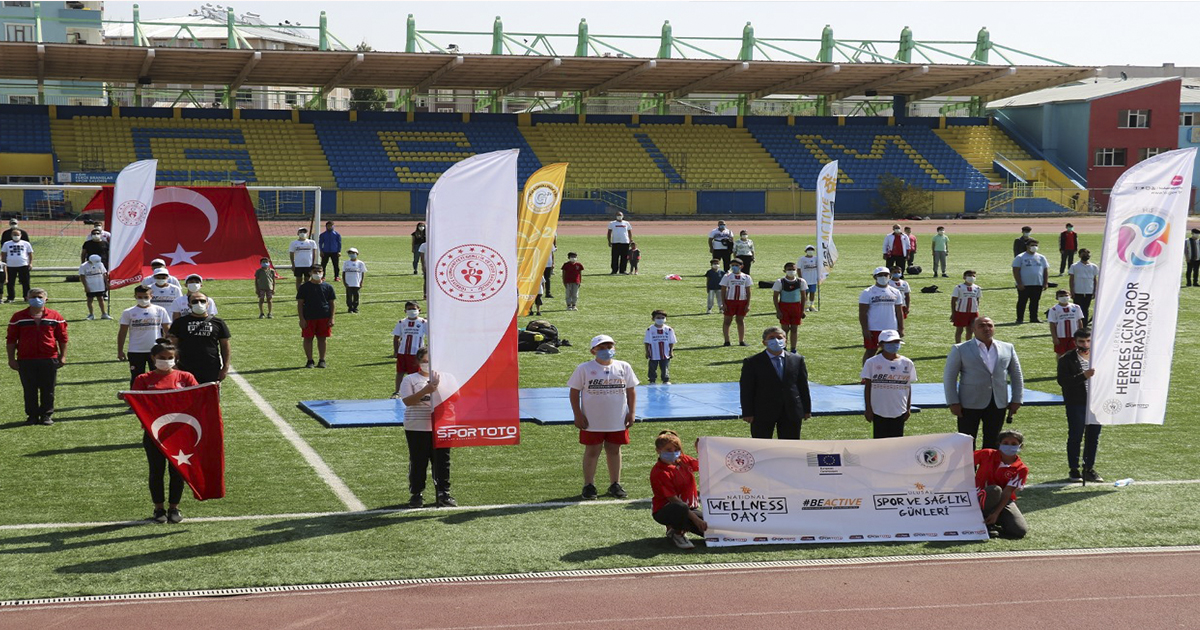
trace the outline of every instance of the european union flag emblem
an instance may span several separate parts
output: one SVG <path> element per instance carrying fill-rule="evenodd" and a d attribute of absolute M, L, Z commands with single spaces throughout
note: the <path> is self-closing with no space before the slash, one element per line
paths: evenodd
<path fill-rule="evenodd" d="M 819 454 L 818 459 L 820 466 L 840 466 L 842 462 L 840 454 Z"/>

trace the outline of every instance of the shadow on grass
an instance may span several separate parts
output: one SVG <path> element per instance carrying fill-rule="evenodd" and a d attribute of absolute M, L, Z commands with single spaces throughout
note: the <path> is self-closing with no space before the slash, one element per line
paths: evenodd
<path fill-rule="evenodd" d="M 286 367 L 267 368 L 248 370 L 237 370 L 237 373 L 243 375 L 265 373 L 271 373 L 301 370 L 308 369 L 302 366 Z"/>
<path fill-rule="evenodd" d="M 89 385 L 105 383 L 123 383 L 128 384 L 128 377 L 121 377 L 121 378 L 97 380 L 79 381 L 57 381 L 57 386 L 85 385 Z M 67 366 L 73 365 L 68 363 Z"/>
<path fill-rule="evenodd" d="M 121 408 L 128 408 L 125 403 L 118 403 L 99 405 L 91 405 L 71 407 L 56 407 L 56 413 L 60 413 L 79 410 L 89 410 L 120 407 Z"/>
<path fill-rule="evenodd" d="M 1071 486 L 1042 489 L 1030 489 L 1020 495 L 1018 504 L 1023 514 L 1027 514 L 1038 511 L 1063 507 L 1079 502 L 1109 495 L 1113 492 L 1110 484 L 1103 483 L 1088 487 Z"/>
<path fill-rule="evenodd" d="M 1030 378 L 1026 378 L 1022 381 L 1025 383 L 1040 382 L 1053 381 L 1057 381 L 1057 376 L 1048 376 L 1046 377 Z"/>
<path fill-rule="evenodd" d="M 4 539 L 0 544 L 0 555 L 15 555 L 56 553 L 130 542 L 152 540 L 185 533 L 186 530 L 175 528 L 155 528 L 155 530 L 139 530 L 147 533 L 92 540 L 82 540 L 87 538 L 150 525 L 149 521 L 124 523 L 123 524 L 65 530 Z"/>
<path fill-rule="evenodd" d="M 945 360 L 947 357 L 943 355 L 936 355 L 938 356 L 916 357 L 908 357 L 914 362 L 924 361 L 939 360 Z"/>
<path fill-rule="evenodd" d="M 59 455 L 81 454 L 105 452 L 140 448 L 142 443 L 131 443 L 129 444 L 120 444 L 104 445 L 84 446 L 66 449 L 56 449 L 44 450 L 25 454 L 24 457 L 47 457 Z"/>

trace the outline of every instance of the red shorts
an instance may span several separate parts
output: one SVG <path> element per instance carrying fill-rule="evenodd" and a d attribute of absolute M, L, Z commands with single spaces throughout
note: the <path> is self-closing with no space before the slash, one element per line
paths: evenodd
<path fill-rule="evenodd" d="M 579 443 L 585 445 L 598 445 L 606 442 L 621 445 L 625 445 L 630 443 L 629 430 L 606 432 L 595 432 L 581 429 L 579 432 Z"/>
<path fill-rule="evenodd" d="M 779 302 L 779 321 L 782 326 L 798 325 L 802 324 L 803 313 L 800 302 L 791 303 Z"/>
<path fill-rule="evenodd" d="M 398 354 L 396 357 L 396 372 L 399 373 L 412 374 L 418 372 L 419 370 L 418 362 L 415 354 Z"/>
<path fill-rule="evenodd" d="M 302 338 L 306 338 L 321 337 L 326 338 L 332 336 L 330 318 L 322 318 L 320 319 L 311 319 L 305 320 L 305 325 L 302 330 Z"/>
<path fill-rule="evenodd" d="M 978 312 L 958 312 L 956 311 L 952 313 L 952 322 L 955 327 L 970 327 L 978 316 Z"/>
<path fill-rule="evenodd" d="M 878 341 L 881 331 L 869 331 L 870 337 L 864 338 L 863 347 L 867 350 L 877 350 L 879 342 Z"/>
<path fill-rule="evenodd" d="M 728 317 L 731 316 L 746 316 L 748 313 L 749 300 L 726 300 L 724 310 L 724 315 Z"/>
<path fill-rule="evenodd" d="M 1064 339 L 1056 340 L 1054 345 L 1055 353 L 1060 356 L 1069 351 L 1076 348 L 1076 345 L 1073 337 L 1069 337 Z"/>

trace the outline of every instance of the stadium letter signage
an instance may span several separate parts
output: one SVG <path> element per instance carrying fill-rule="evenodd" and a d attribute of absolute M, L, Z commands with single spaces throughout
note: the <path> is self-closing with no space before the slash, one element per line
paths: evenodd
<path fill-rule="evenodd" d="M 143 235 L 152 204 L 157 170 L 157 160 L 141 160 L 133 163 L 124 168 L 118 176 L 115 185 L 111 219 L 108 224 L 112 226 L 110 249 L 110 290 L 140 282 L 143 278 L 142 265 Z"/>
<path fill-rule="evenodd" d="M 835 206 L 836 188 L 838 177 L 838 162 L 835 160 L 825 165 L 820 172 L 816 184 L 816 192 L 818 205 L 816 253 L 816 259 L 823 261 L 820 271 L 820 280 L 823 281 L 834 266 L 838 258 L 838 253 L 833 240 L 833 230 Z"/>
<path fill-rule="evenodd" d="M 559 215 L 567 167 L 567 163 L 558 163 L 543 167 L 530 176 L 525 185 L 522 202 L 518 212 L 518 314 L 526 313 L 538 294 L 543 278 L 544 269 L 552 254 Z"/>
<path fill-rule="evenodd" d="M 442 380 L 432 399 L 435 447 L 446 447 L 515 444 L 519 442 L 519 408 L 516 321 L 517 163 L 518 149 L 476 155 L 455 164 L 440 177 L 430 192 L 427 211 L 429 268 L 427 277 L 431 368 Z"/>
<path fill-rule="evenodd" d="M 1107 214 L 1101 270 L 1097 284 L 1093 326 L 1092 365 L 1096 371 L 1089 384 L 1089 410 L 1100 424 L 1163 424 L 1165 414 L 1176 331 L 1180 287 L 1179 278 L 1183 261 L 1189 202 L 1196 148 L 1170 151 L 1136 164 L 1122 175 L 1112 189 Z"/>
<path fill-rule="evenodd" d="M 940 434 L 876 440 L 782 441 L 702 436 L 699 447 L 701 507 L 709 527 L 705 540 L 708 546 L 885 541 L 988 540 L 974 484 L 972 439 L 962 434 Z"/>

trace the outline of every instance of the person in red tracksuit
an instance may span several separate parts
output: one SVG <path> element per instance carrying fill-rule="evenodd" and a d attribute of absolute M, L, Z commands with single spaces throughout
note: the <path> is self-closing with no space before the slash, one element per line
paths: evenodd
<path fill-rule="evenodd" d="M 66 320 L 60 313 L 45 307 L 48 295 L 44 289 L 34 288 L 27 292 L 28 307 L 13 314 L 8 325 L 6 344 L 9 367 L 19 373 L 24 395 L 24 404 L 27 424 L 53 425 L 57 371 L 64 364 L 68 337 Z"/>
<path fill-rule="evenodd" d="M 1017 506 L 1017 492 L 1023 489 L 1027 483 L 1029 470 L 1019 456 L 1023 443 L 1023 436 L 1019 431 L 1002 431 L 998 437 L 998 449 L 982 449 L 974 451 L 974 463 L 976 467 L 976 487 L 985 523 L 991 535 L 1011 539 L 1022 539 L 1029 531 L 1024 517 Z"/>
<path fill-rule="evenodd" d="M 695 546 L 686 536 L 687 531 L 702 536 L 708 527 L 698 508 L 698 496 L 695 476 L 699 471 L 699 460 L 682 453 L 682 442 L 674 431 L 661 431 L 654 442 L 659 457 L 649 475 L 653 492 L 652 513 L 655 521 L 667 527 L 667 537 L 680 549 L 691 549 Z"/>

